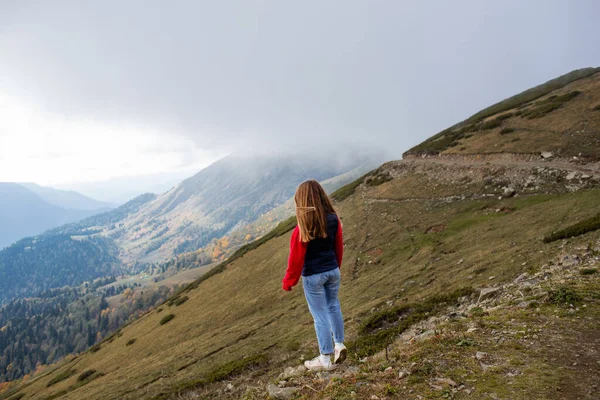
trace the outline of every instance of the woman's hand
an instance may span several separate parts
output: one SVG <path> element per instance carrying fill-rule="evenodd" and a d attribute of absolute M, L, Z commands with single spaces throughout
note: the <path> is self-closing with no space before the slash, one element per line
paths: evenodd
<path fill-rule="evenodd" d="M 292 286 L 286 285 L 285 282 L 282 286 L 283 290 L 286 291 L 290 291 L 292 290 Z"/>

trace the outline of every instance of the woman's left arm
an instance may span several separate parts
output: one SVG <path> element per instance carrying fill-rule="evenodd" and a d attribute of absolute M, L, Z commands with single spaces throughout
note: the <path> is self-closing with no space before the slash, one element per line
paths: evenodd
<path fill-rule="evenodd" d="M 283 290 L 290 291 L 298 282 L 300 278 L 304 264 L 307 244 L 300 241 L 300 235 L 298 226 L 297 225 L 293 232 L 290 242 L 290 252 L 286 274 L 282 281 L 282 286 Z"/>

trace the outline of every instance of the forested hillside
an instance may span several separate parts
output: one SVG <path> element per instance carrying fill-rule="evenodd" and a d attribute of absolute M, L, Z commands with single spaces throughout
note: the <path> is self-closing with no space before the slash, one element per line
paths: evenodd
<path fill-rule="evenodd" d="M 0 252 L 0 304 L 15 298 L 35 296 L 45 290 L 67 286 L 77 286 L 86 281 L 101 277 L 118 274 L 122 271 L 122 264 L 118 256 L 118 248 L 111 239 L 98 236 L 89 236 L 73 237 L 69 235 L 43 235 L 38 237 L 23 239 Z"/>
<path fill-rule="evenodd" d="M 156 290 L 135 293 L 130 290 L 119 305 L 110 307 L 104 296 L 116 291 L 113 287 L 107 293 L 97 289 L 108 280 L 104 279 L 76 288 L 53 289 L 45 291 L 35 298 L 13 300 L 0 308 L 0 382 L 10 381 L 31 373 L 45 365 L 51 364 L 60 360 L 68 354 L 83 352 L 101 340 L 108 334 L 115 331 L 125 322 L 140 315 L 139 313 L 159 303 L 170 293 L 171 289 L 163 286 Z"/>

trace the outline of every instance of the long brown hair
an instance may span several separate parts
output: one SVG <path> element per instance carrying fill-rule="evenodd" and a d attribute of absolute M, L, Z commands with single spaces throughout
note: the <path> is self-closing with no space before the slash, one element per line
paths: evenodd
<path fill-rule="evenodd" d="M 327 238 L 327 214 L 332 213 L 336 213 L 332 202 L 321 185 L 316 180 L 307 180 L 299 185 L 295 194 L 294 198 L 296 206 L 296 216 L 300 233 L 300 240 L 303 242 L 308 242 L 316 238 Z"/>

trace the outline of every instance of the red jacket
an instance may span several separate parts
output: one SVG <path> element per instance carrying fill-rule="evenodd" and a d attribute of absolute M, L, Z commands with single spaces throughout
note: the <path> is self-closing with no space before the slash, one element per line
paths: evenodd
<path fill-rule="evenodd" d="M 290 252 L 286 274 L 282 281 L 282 286 L 284 290 L 289 291 L 298 283 L 303 270 L 307 245 L 308 244 L 300 241 L 300 233 L 299 228 L 297 225 L 292 234 L 290 242 Z M 334 249 L 338 265 L 341 269 L 344 249 L 342 226 L 341 222 L 338 217 L 338 227 L 334 245 Z"/>

